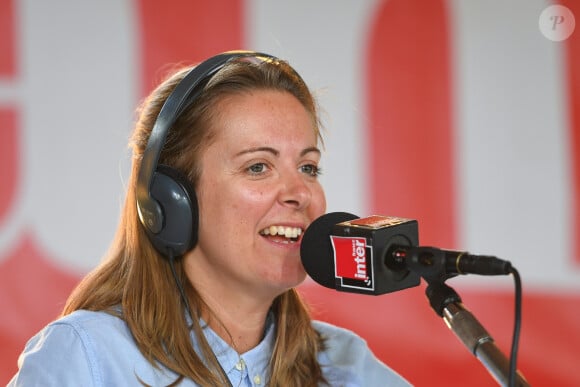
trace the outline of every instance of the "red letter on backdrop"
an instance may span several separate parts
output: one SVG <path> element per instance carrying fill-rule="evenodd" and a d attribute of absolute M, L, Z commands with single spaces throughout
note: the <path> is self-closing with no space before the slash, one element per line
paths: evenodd
<path fill-rule="evenodd" d="M 19 166 L 19 161 L 16 154 L 18 147 L 18 137 L 16 132 L 17 120 L 17 115 L 14 103 L 5 104 L 0 101 L 0 163 L 3 167 L 2 181 L 0 185 L 0 229 L 3 225 L 16 191 L 17 185 L 17 170 Z M 16 79 L 15 38 L 15 24 L 14 5 L 12 0 L 0 1 L 0 79 L 4 81 L 10 87 L 15 83 Z"/>
<path fill-rule="evenodd" d="M 140 26 L 139 32 L 141 52 L 142 94 L 147 94 L 152 87 L 157 84 L 169 64 L 179 63 L 192 64 L 223 51 L 242 49 L 246 48 L 243 24 L 243 2 L 239 0 L 227 1 L 227 11 L 224 12 L 224 3 L 220 1 L 188 0 L 179 0 L 168 2 L 163 2 L 152 0 L 140 0 L 138 4 L 138 10 Z"/>
<path fill-rule="evenodd" d="M 580 264 L 580 220 L 580 30 L 580 23 L 576 23 L 576 29 L 568 39 L 564 42 L 565 46 L 567 70 L 566 84 L 568 85 L 568 102 L 570 137 L 571 142 L 569 151 L 571 155 L 572 190 L 573 222 L 573 229 L 571 233 L 575 245 L 572 251 L 575 258 L 575 263 Z M 569 0 L 565 0 L 560 2 L 569 8 L 578 20 L 580 16 L 580 2 Z"/>
<path fill-rule="evenodd" d="M 392 0 L 383 3 L 378 9 L 369 40 L 366 77 L 370 128 L 369 134 L 370 160 L 371 212 L 418 219 L 421 226 L 421 243 L 452 247 L 455 241 L 455 189 L 453 129 L 452 124 L 450 52 L 446 6 L 444 1 L 427 1 Z"/>

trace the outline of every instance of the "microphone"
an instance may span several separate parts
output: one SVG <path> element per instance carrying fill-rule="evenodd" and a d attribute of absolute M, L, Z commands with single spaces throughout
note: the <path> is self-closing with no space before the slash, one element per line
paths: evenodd
<path fill-rule="evenodd" d="M 316 219 L 304 232 L 301 243 L 301 260 L 306 271 L 313 280 L 323 286 L 341 291 L 375 295 L 383 294 L 417 286 L 420 282 L 419 275 L 400 265 L 395 268 L 388 268 L 384 258 L 392 247 L 409 247 L 418 245 L 418 228 L 417 221 L 404 218 L 377 216 L 361 219 L 355 215 L 344 212 L 327 213 Z"/>
<path fill-rule="evenodd" d="M 395 247 L 386 257 L 385 264 L 394 270 L 403 267 L 409 268 L 428 280 L 433 279 L 440 279 L 444 280 L 459 274 L 502 275 L 506 275 L 510 273 L 512 269 L 511 263 L 493 256 L 479 255 L 474 255 L 464 251 L 458 251 L 441 249 L 434 247 L 422 247 Z"/>
<path fill-rule="evenodd" d="M 511 264 L 496 257 L 474 255 L 459 251 L 445 250 L 433 247 L 419 247 L 418 221 L 411 219 L 389 216 L 374 215 L 363 219 L 347 212 L 334 212 L 323 215 L 315 220 L 305 231 L 301 243 L 301 258 L 303 266 L 310 277 L 320 285 L 340 291 L 378 295 L 418 286 L 422 277 L 428 282 L 447 279 L 462 274 L 498 275 L 511 273 Z"/>
<path fill-rule="evenodd" d="M 518 386 L 530 386 L 519 372 L 514 373 L 515 361 L 512 348 L 512 358 L 509 362 L 497 347 L 493 339 L 469 311 L 463 307 L 460 297 L 443 281 L 459 274 L 499 275 L 512 273 L 519 278 L 511 263 L 492 256 L 473 255 L 466 252 L 440 249 L 435 247 L 420 247 L 418 241 L 418 224 L 416 220 L 395 217 L 375 215 L 365 218 L 344 212 L 327 213 L 316 219 L 305 231 L 302 237 L 300 250 L 302 263 L 309 276 L 320 285 L 340 291 L 376 295 L 397 291 L 419 285 L 421 276 L 428 282 L 426 292 L 432 308 L 443 318 L 448 326 L 476 357 L 481 361 L 496 380 L 503 385 L 515 380 Z M 519 329 L 514 328 L 514 338 Z"/>

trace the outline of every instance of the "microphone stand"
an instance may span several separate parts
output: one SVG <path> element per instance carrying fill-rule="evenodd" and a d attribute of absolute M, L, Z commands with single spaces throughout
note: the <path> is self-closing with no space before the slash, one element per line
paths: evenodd
<path fill-rule="evenodd" d="M 467 348 L 486 368 L 493 377 L 500 385 L 513 387 L 530 386 L 518 370 L 514 374 L 514 380 L 510 380 L 510 362 L 502 352 L 497 348 L 492 337 L 470 312 L 465 308 L 459 295 L 450 287 L 443 282 L 455 276 L 457 272 L 449 271 L 446 265 L 445 255 L 441 249 L 427 248 L 410 250 L 410 254 L 402 253 L 395 248 L 393 256 L 397 262 L 404 258 L 408 269 L 421 276 L 428 283 L 426 294 L 431 306 L 438 315 L 443 318 L 446 324 Z M 510 384 L 512 381 L 515 385 Z"/>
<path fill-rule="evenodd" d="M 439 316 L 443 318 L 446 324 L 463 343 L 472 354 L 482 363 L 497 382 L 503 386 L 508 386 L 509 382 L 509 372 L 510 366 L 509 361 L 503 353 L 496 346 L 492 337 L 470 312 L 463 305 L 460 296 L 450 287 L 440 280 L 427 280 L 428 284 L 426 290 L 426 294 L 429 300 L 431 306 Z M 518 370 L 515 376 L 515 386 L 529 386 L 529 384 L 524 378 Z"/>

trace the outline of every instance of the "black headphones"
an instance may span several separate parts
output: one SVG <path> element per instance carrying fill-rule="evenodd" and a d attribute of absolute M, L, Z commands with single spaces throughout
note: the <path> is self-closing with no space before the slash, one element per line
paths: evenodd
<path fill-rule="evenodd" d="M 211 77 L 229 62 L 238 58 L 251 57 L 269 61 L 277 61 L 277 58 L 267 54 L 250 51 L 230 51 L 209 58 L 192 69 L 179 83 L 166 100 L 160 111 L 150 135 L 141 163 L 136 188 L 137 207 L 140 221 L 154 247 L 165 257 L 181 256 L 197 244 L 199 222 L 197 198 L 189 180 L 174 168 L 157 164 L 168 132 L 181 113 L 194 102 L 201 89 Z"/>

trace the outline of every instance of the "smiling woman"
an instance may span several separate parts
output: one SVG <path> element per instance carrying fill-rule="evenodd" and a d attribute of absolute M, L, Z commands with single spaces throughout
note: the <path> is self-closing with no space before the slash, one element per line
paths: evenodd
<path fill-rule="evenodd" d="M 313 320 L 295 288 L 306 276 L 299 256 L 301 232 L 326 210 L 325 195 L 318 180 L 321 140 L 315 101 L 301 78 L 287 63 L 262 53 L 232 52 L 213 57 L 195 67 L 182 69 L 168 78 L 143 103 L 132 139 L 134 159 L 122 218 L 108 256 L 72 293 L 61 316 L 28 342 L 22 357 L 19 371 L 9 385 L 142 385 L 243 386 L 315 386 L 319 385 L 372 386 L 405 386 L 409 383 L 374 357 L 364 341 L 352 332 Z"/>

